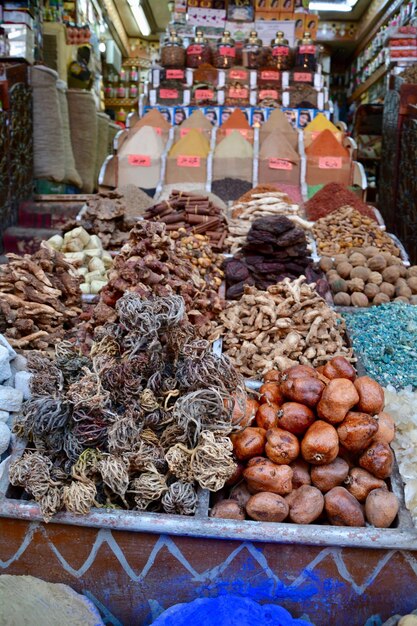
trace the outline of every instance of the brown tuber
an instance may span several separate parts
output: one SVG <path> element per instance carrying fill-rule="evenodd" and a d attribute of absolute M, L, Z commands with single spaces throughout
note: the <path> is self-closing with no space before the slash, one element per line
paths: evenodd
<path fill-rule="evenodd" d="M 317 378 L 317 374 L 316 370 L 312 367 L 307 365 L 296 365 L 287 369 L 283 372 L 281 377 L 281 381 L 285 381 L 289 379 L 293 380 L 303 378 L 310 377 Z"/>
<path fill-rule="evenodd" d="M 384 407 L 384 393 L 383 389 L 378 382 L 367 376 L 363 376 L 358 378 L 353 382 L 359 396 L 359 400 L 357 406 L 357 410 L 368 414 L 375 415 L 381 412 Z"/>
<path fill-rule="evenodd" d="M 372 440 L 373 443 L 383 443 L 390 444 L 393 440 L 395 436 L 395 423 L 392 417 L 388 413 L 382 412 L 376 417 L 378 424 L 378 429 Z"/>
<path fill-rule="evenodd" d="M 263 454 L 265 445 L 266 436 L 266 432 L 264 429 L 252 427 L 247 427 L 246 429 L 236 434 L 231 435 L 235 454 L 237 459 L 243 461 Z"/>
<path fill-rule="evenodd" d="M 345 378 L 353 382 L 356 377 L 356 372 L 354 368 L 350 362 L 343 356 L 339 356 L 332 359 L 324 366 L 323 373 L 325 377 L 331 380 L 338 378 Z"/>
<path fill-rule="evenodd" d="M 272 402 L 262 404 L 257 411 L 256 416 L 256 422 L 257 426 L 263 429 L 267 430 L 274 427 L 278 426 L 278 418 L 280 411 L 279 405 Z"/>
<path fill-rule="evenodd" d="M 277 493 L 283 495 L 290 493 L 292 489 L 293 470 L 287 465 L 277 465 L 268 459 L 261 457 L 256 457 L 249 462 L 248 466 L 244 471 L 243 475 L 247 483 L 248 488 L 251 493 L 260 492 L 260 491 Z"/>
<path fill-rule="evenodd" d="M 243 508 L 236 500 L 232 499 L 227 500 L 223 500 L 215 504 L 212 508 L 210 512 L 210 517 L 237 520 L 245 520 L 245 512 Z"/>
<path fill-rule="evenodd" d="M 301 443 L 301 452 L 304 460 L 314 465 L 323 465 L 331 463 L 337 457 L 339 449 L 339 441 L 336 429 L 331 425 L 321 420 L 317 420 L 308 429 Z"/>
<path fill-rule="evenodd" d="M 387 484 L 382 480 L 377 478 L 362 468 L 352 468 L 346 480 L 346 487 L 351 494 L 360 502 L 365 502 L 369 492 L 375 489 L 382 488 L 387 489 Z"/>
<path fill-rule="evenodd" d="M 359 465 L 364 469 L 365 469 L 378 478 L 385 479 L 391 475 L 393 466 L 394 458 L 393 453 L 389 445 L 384 443 L 375 443 L 363 453 L 359 459 Z"/>
<path fill-rule="evenodd" d="M 343 487 L 337 486 L 324 495 L 326 513 L 331 525 L 342 526 L 361 527 L 365 526 L 365 520 L 361 506 L 357 500 Z"/>
<path fill-rule="evenodd" d="M 349 380 L 345 378 L 337 378 L 330 381 L 330 382 L 324 390 L 320 401 L 317 406 L 317 411 L 318 417 L 327 421 L 333 424 L 342 422 L 350 409 L 358 403 L 359 399 L 359 395 L 353 383 Z"/>
<path fill-rule="evenodd" d="M 292 469 L 293 473 L 292 484 L 292 488 L 295 489 L 303 485 L 311 485 L 310 470 L 310 466 L 307 462 L 300 458 L 290 464 L 290 468 Z"/>
<path fill-rule="evenodd" d="M 366 517 L 369 523 L 378 528 L 389 528 L 393 522 L 399 510 L 399 502 L 397 496 L 393 493 L 384 488 L 377 488 L 370 492 L 366 499 L 365 508 Z"/>
<path fill-rule="evenodd" d="M 303 435 L 315 420 L 315 416 L 312 410 L 305 405 L 295 402 L 288 402 L 283 404 L 278 414 L 278 426 L 296 435 Z"/>
<path fill-rule="evenodd" d="M 324 498 L 322 493 L 315 487 L 308 485 L 303 485 L 294 491 L 285 498 L 289 506 L 289 519 L 293 522 L 299 524 L 309 524 L 315 521 L 322 513 L 324 506 Z"/>
<path fill-rule="evenodd" d="M 294 402 L 300 403 L 312 408 L 314 408 L 318 403 L 325 387 L 324 383 L 317 378 L 305 377 L 306 378 L 288 379 L 281 384 L 280 388 L 283 395 Z"/>
<path fill-rule="evenodd" d="M 338 457 L 330 463 L 325 465 L 317 466 L 311 468 L 311 481 L 314 486 L 324 493 L 328 492 L 333 488 L 342 484 L 347 478 L 349 471 L 349 464 L 343 459 Z"/>
<path fill-rule="evenodd" d="M 288 504 L 283 497 L 277 494 L 264 492 L 266 493 L 258 493 L 251 497 L 246 506 L 246 511 L 249 517 L 257 521 L 274 522 L 283 522 L 288 515 L 289 511 Z"/>
<path fill-rule="evenodd" d="M 288 431 L 281 428 L 271 428 L 266 434 L 267 442 L 265 446 L 265 451 L 267 455 L 274 463 L 287 465 L 298 457 L 300 450 L 300 446 L 297 437 Z"/>
<path fill-rule="evenodd" d="M 350 411 L 342 423 L 338 426 L 337 431 L 339 438 L 341 444 L 348 450 L 355 453 L 359 453 L 369 446 L 378 429 L 378 422 L 376 418 L 366 413 Z"/>
<path fill-rule="evenodd" d="M 245 482 L 241 482 L 233 488 L 230 494 L 230 499 L 235 500 L 241 507 L 246 508 L 246 505 L 252 494 L 249 491 L 247 486 Z"/>
<path fill-rule="evenodd" d="M 259 390 L 259 392 L 261 395 L 260 400 L 261 404 L 268 402 L 272 402 L 276 404 L 281 404 L 283 401 L 283 397 L 280 390 L 280 385 L 275 382 L 268 382 L 263 384 Z"/>

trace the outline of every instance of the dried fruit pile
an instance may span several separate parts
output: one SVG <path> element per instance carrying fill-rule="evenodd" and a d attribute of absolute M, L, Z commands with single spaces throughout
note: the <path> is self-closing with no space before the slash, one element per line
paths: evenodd
<path fill-rule="evenodd" d="M 186 318 L 183 298 L 175 296 L 145 300 L 136 294 L 128 293 L 117 302 L 117 321 L 97 328 L 90 354 L 84 357 L 68 342 L 57 344 L 55 360 L 34 354 L 28 363 L 33 373 L 32 397 L 24 406 L 22 414 L 14 423 L 14 432 L 29 442 L 29 449 L 10 466 L 10 480 L 13 485 L 22 487 L 38 502 L 45 521 L 62 509 L 78 514 L 87 514 L 93 506 L 193 514 L 198 501 L 197 485 L 212 490 L 219 490 L 236 470 L 229 434 L 232 430 L 232 411 L 236 394 L 245 401 L 242 381 L 226 357 L 213 355 L 209 343 L 196 337 L 194 327 Z"/>
<path fill-rule="evenodd" d="M 277 368 L 282 371 L 298 363 L 316 366 L 321 365 L 336 356 L 345 356 L 351 359 L 352 351 L 347 347 L 345 339 L 345 326 L 341 318 L 316 292 L 313 285 L 306 284 L 304 276 L 294 281 L 287 279 L 265 291 L 260 291 L 253 287 L 245 287 L 244 296 L 238 301 L 228 303 L 217 319 L 206 326 L 204 331 L 211 340 L 223 338 L 223 351 L 232 361 L 238 370 L 245 376 L 250 377 L 263 375 L 272 368 Z"/>
<path fill-rule="evenodd" d="M 352 248 L 373 246 L 383 251 L 389 252 L 395 256 L 400 257 L 400 251 L 389 236 L 382 230 L 373 219 L 362 215 L 356 210 L 349 206 L 345 206 L 320 219 L 314 224 L 313 233 L 317 242 L 318 250 L 320 256 L 332 256 L 338 254 L 342 254 Z"/>
<path fill-rule="evenodd" d="M 260 404 L 255 412 L 244 414 L 242 420 L 247 427 L 231 437 L 241 472 L 236 474 L 236 485 L 232 490 L 228 500 L 221 501 L 213 507 L 212 516 L 245 519 L 246 514 L 251 520 L 281 522 L 286 520 L 297 524 L 324 523 L 339 526 L 365 526 L 365 522 L 380 528 L 389 528 L 395 520 L 399 507 L 399 502 L 395 494 L 389 491 L 387 482 L 392 472 L 394 457 L 390 445 L 396 432 L 392 418 L 384 411 L 384 391 L 377 382 L 366 376 L 358 377 L 352 365 L 342 357 L 337 357 L 318 370 L 304 366 L 294 366 L 282 374 L 276 370 L 269 371 L 260 390 Z"/>
<path fill-rule="evenodd" d="M 351 306 L 364 307 L 395 301 L 417 304 L 417 266 L 406 268 L 400 259 L 389 252 L 384 252 L 373 246 L 362 248 L 353 248 L 344 254 L 338 254 L 333 259 L 329 257 L 322 257 L 320 261 L 320 268 L 327 273 L 327 278 L 333 293 L 334 303 L 339 306 Z"/>
<path fill-rule="evenodd" d="M 13 254 L 8 255 L 8 263 L 0 266 L 0 332 L 4 334 L 11 347 L 22 349 L 38 349 L 43 350 L 55 345 L 57 340 L 63 338 L 66 330 L 70 329 L 76 322 L 81 310 L 81 300 L 80 281 L 73 266 L 59 253 L 43 242 L 40 249 L 35 254 L 20 256 Z"/>

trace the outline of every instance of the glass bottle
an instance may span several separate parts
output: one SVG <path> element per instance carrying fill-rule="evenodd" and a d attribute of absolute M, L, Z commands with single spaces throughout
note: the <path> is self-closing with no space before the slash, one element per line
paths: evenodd
<path fill-rule="evenodd" d="M 197 29 L 194 40 L 188 47 L 186 51 L 186 67 L 196 69 L 202 64 L 211 64 L 211 51 L 210 46 L 202 31 Z"/>
<path fill-rule="evenodd" d="M 295 64 L 297 69 L 310 71 L 315 73 L 317 65 L 317 48 L 312 39 L 309 32 L 305 32 L 302 39 L 297 48 Z"/>
<path fill-rule="evenodd" d="M 274 67 L 281 71 L 285 71 L 289 69 L 291 60 L 290 55 L 290 48 L 288 40 L 284 37 L 284 33 L 282 31 L 278 31 L 275 39 L 271 41 L 271 51 L 273 63 Z"/>
<path fill-rule="evenodd" d="M 165 68 L 185 68 L 185 49 L 181 38 L 177 34 L 175 30 L 171 30 L 168 37 L 164 41 L 161 48 L 161 65 Z"/>
<path fill-rule="evenodd" d="M 258 37 L 256 31 L 251 31 L 249 38 L 245 43 L 243 49 L 243 64 L 245 68 L 250 69 L 259 69 L 261 64 L 262 50 L 262 41 Z"/>
<path fill-rule="evenodd" d="M 224 31 L 223 35 L 220 41 L 218 42 L 216 47 L 215 62 L 214 64 L 216 68 L 221 69 L 229 69 L 235 65 L 236 52 L 235 41 L 231 37 L 230 31 Z"/>

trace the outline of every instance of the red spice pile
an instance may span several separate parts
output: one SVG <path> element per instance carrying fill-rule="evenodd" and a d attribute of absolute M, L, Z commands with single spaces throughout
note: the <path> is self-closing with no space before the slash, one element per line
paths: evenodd
<path fill-rule="evenodd" d="M 334 182 L 326 185 L 311 198 L 305 205 L 306 214 L 308 219 L 314 221 L 326 216 L 336 210 L 344 206 L 348 205 L 359 211 L 363 215 L 371 218 L 377 221 L 373 209 L 365 203 L 354 193 L 349 190 L 346 186 Z"/>

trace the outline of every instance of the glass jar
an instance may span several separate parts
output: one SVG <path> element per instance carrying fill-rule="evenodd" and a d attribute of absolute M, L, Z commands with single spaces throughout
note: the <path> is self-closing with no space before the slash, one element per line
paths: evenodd
<path fill-rule="evenodd" d="M 177 34 L 175 30 L 171 30 L 169 36 L 165 39 L 161 48 L 161 65 L 165 68 L 185 68 L 185 49 L 181 38 Z"/>
<path fill-rule="evenodd" d="M 295 64 L 297 69 L 310 71 L 315 73 L 317 65 L 317 47 L 314 43 L 311 37 L 309 32 L 305 32 L 301 41 L 298 45 L 296 53 L 296 57 Z"/>
<path fill-rule="evenodd" d="M 271 47 L 272 63 L 274 67 L 281 71 L 285 71 L 289 69 L 291 60 L 290 55 L 290 48 L 288 40 L 284 37 L 284 33 L 282 31 L 278 31 L 275 39 L 271 41 Z"/>
<path fill-rule="evenodd" d="M 245 43 L 243 49 L 243 66 L 248 69 L 253 69 L 257 70 L 261 66 L 262 52 L 262 41 L 257 36 L 257 31 L 251 31 L 249 39 Z"/>
<path fill-rule="evenodd" d="M 194 40 L 188 47 L 186 51 L 186 67 L 196 69 L 203 63 L 210 64 L 211 62 L 211 51 L 210 46 L 208 42 L 204 37 L 202 30 L 197 30 L 195 36 Z"/>
<path fill-rule="evenodd" d="M 229 31 L 224 31 L 223 35 L 221 39 L 216 46 L 215 60 L 214 64 L 216 68 L 221 69 L 229 69 L 235 65 L 236 55 L 236 50 L 235 41 L 232 39 Z"/>
<path fill-rule="evenodd" d="M 139 76 L 138 71 L 136 67 L 132 67 L 130 71 L 130 81 L 133 82 L 138 82 L 139 78 Z"/>

